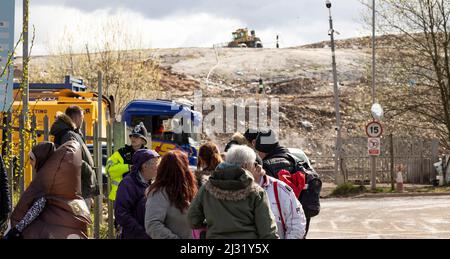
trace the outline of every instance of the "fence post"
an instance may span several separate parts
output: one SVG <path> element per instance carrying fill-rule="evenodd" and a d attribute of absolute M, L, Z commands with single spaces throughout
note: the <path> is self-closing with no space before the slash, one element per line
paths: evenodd
<path fill-rule="evenodd" d="M 433 165 L 434 163 L 439 161 L 438 155 L 439 145 L 439 140 L 435 139 L 433 139 L 432 142 L 431 160 L 431 177 L 432 179 L 436 179 L 436 172 Z"/>
<path fill-rule="evenodd" d="M 2 117 L 2 136 L 1 153 L 2 157 L 6 156 L 7 140 L 6 142 L 7 136 L 7 127 L 8 123 L 7 118 L 8 120 L 7 115 L 5 116 L 6 113 L 0 113 L 0 114 L 4 115 Z"/>
<path fill-rule="evenodd" d="M 126 123 L 118 122 L 114 122 L 113 125 L 113 137 L 114 149 L 117 150 L 121 147 L 125 146 L 126 142 Z"/>
<path fill-rule="evenodd" d="M 30 131 L 31 136 L 32 144 L 31 148 L 35 146 L 37 142 L 36 130 L 37 130 L 36 116 L 34 113 L 31 118 L 31 133 Z"/>
<path fill-rule="evenodd" d="M 394 151 L 394 144 L 393 135 L 392 133 L 389 135 L 390 139 L 390 166 L 391 184 L 391 190 L 394 191 L 395 189 L 395 180 L 394 161 L 395 163 L 394 156 L 395 156 Z"/>
<path fill-rule="evenodd" d="M 84 120 L 82 123 L 81 133 L 82 131 L 83 136 L 87 136 L 86 123 Z"/>
<path fill-rule="evenodd" d="M 49 119 L 47 115 L 45 115 L 43 120 L 44 132 L 44 141 L 49 141 Z M 84 134 L 83 136 L 85 136 Z"/>
<path fill-rule="evenodd" d="M 102 123 L 103 125 L 102 110 L 102 74 L 99 70 L 98 75 L 98 95 L 97 100 L 98 98 L 97 115 L 98 113 L 96 127 L 94 131 L 96 135 L 97 139 L 94 139 L 94 143 L 97 143 L 96 149 L 97 151 L 97 156 L 94 158 L 97 162 L 97 177 L 99 190 L 99 194 L 96 198 L 96 202 L 97 206 L 95 207 L 96 211 L 95 212 L 97 217 L 95 221 L 95 238 L 98 239 L 100 238 L 100 226 L 102 223 L 102 218 L 103 188 L 102 165 L 102 153 L 103 155 L 102 148 L 102 132 L 103 128 Z"/>
<path fill-rule="evenodd" d="M 12 212 L 13 206 L 13 194 L 14 190 L 13 186 L 14 182 L 14 167 L 15 163 L 13 153 L 12 155 L 12 150 L 8 146 L 8 142 L 12 142 L 12 133 L 13 129 L 12 120 L 12 113 L 10 112 L 9 111 L 5 121 L 5 126 L 7 126 L 3 129 L 4 135 L 3 133 L 2 140 L 6 139 L 9 141 L 4 141 L 5 147 L 5 154 L 7 154 L 8 155 L 9 163 L 7 170 L 8 179 L 9 187 L 9 192 L 11 204 L 10 208 Z M 9 149 L 9 152 L 6 152 L 7 149 Z"/>
<path fill-rule="evenodd" d="M 100 218 L 102 213 L 101 212 L 101 204 L 100 204 L 102 200 L 100 196 L 100 195 L 95 197 L 94 210 L 94 237 L 95 239 L 99 239 L 100 235 Z M 98 130 L 97 132 L 98 127 L 97 122 L 94 122 L 94 126 L 93 137 L 94 137 L 93 144 L 94 162 L 96 169 L 101 168 L 101 164 L 97 163 L 99 162 L 98 156 L 100 155 L 98 151 L 99 140 L 98 139 Z M 99 186 L 103 183 L 102 182 L 98 182 Z"/>
<path fill-rule="evenodd" d="M 113 240 L 114 236 L 114 214 L 113 203 L 109 198 L 107 199 L 108 203 L 108 238 Z M 112 154 L 112 128 L 113 128 L 110 122 L 108 122 L 107 125 L 107 153 L 108 159 Z M 111 190 L 111 180 L 108 174 L 107 188 L 107 192 L 108 196 Z"/>
<path fill-rule="evenodd" d="M 346 157 L 345 159 L 342 155 L 340 161 L 340 168 L 341 166 L 340 170 L 343 177 L 344 184 L 345 183 L 349 182 L 348 181 L 348 172 L 346 164 Z"/>
<path fill-rule="evenodd" d="M 366 169 L 366 161 L 365 157 L 361 157 L 360 164 L 361 162 L 362 178 L 363 184 L 361 185 L 365 185 Z"/>
<path fill-rule="evenodd" d="M 20 141 L 20 158 L 19 156 L 20 161 L 20 165 L 19 172 L 20 170 L 19 177 L 19 190 L 21 195 L 24 191 L 25 185 L 24 179 L 25 169 L 25 135 L 23 134 L 24 128 L 24 123 L 23 116 L 19 116 L 19 140 L 21 135 L 22 139 Z"/>
<path fill-rule="evenodd" d="M 420 139 L 419 142 L 419 151 L 420 159 L 417 160 L 418 165 L 417 167 L 420 178 L 420 184 L 424 184 L 424 177 L 423 166 L 424 162 L 423 153 L 424 140 L 422 139 Z"/>

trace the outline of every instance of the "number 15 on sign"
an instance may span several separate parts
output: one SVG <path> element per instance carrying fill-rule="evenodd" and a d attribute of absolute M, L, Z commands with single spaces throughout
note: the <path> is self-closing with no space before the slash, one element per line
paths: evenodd
<path fill-rule="evenodd" d="M 367 124 L 366 129 L 366 133 L 369 138 L 378 138 L 382 135 L 383 131 L 383 129 L 380 123 L 375 121 L 374 121 Z"/>

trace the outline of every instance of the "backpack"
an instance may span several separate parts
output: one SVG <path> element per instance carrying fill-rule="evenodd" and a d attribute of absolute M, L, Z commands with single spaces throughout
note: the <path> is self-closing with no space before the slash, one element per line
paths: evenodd
<path fill-rule="evenodd" d="M 81 176 L 81 187 L 82 195 L 83 199 L 94 197 L 99 195 L 99 184 L 97 179 L 97 175 L 94 166 L 93 168 L 94 162 L 89 151 L 86 146 L 84 141 L 78 133 L 73 133 L 73 135 L 79 144 L 81 145 L 82 157 L 83 163 L 82 161 Z"/>
<path fill-rule="evenodd" d="M 277 175 L 279 180 L 284 182 L 293 189 L 300 202 L 301 203 L 306 217 L 308 218 L 313 217 L 318 215 L 320 211 L 320 194 L 322 187 L 322 182 L 319 176 L 308 164 L 301 161 L 293 155 L 288 153 L 286 159 L 293 165 L 290 172 L 284 170 L 280 170 Z"/>

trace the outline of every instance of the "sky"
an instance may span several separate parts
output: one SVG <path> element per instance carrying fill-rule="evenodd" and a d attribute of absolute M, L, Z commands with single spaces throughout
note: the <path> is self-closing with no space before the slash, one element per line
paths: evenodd
<path fill-rule="evenodd" d="M 99 46 L 105 37 L 114 38 L 117 34 L 128 39 L 130 48 L 166 48 L 189 47 L 207 47 L 231 41 L 231 31 L 245 27 L 256 30 L 257 35 L 266 47 L 275 47 L 276 35 L 280 35 L 280 47 L 290 47 L 328 40 L 329 20 L 325 0 L 182 0 L 30 0 L 30 26 L 34 25 L 36 32 L 32 54 L 37 55 L 56 53 L 60 50 L 61 42 L 71 41 L 73 52 L 82 51 L 87 44 L 91 49 Z M 335 28 L 340 34 L 337 39 L 356 37 L 370 34 L 370 30 L 363 25 L 361 16 L 366 10 L 359 0 L 331 0 L 333 5 L 331 9 Z M 16 39 L 18 39 L 22 21 L 22 0 L 16 0 Z M 17 53 L 21 53 L 20 46 Z"/>

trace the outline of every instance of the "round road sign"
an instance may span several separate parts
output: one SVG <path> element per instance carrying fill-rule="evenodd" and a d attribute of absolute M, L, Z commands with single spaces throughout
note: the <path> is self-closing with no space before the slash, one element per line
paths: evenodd
<path fill-rule="evenodd" d="M 366 133 L 368 137 L 373 138 L 377 138 L 381 136 L 383 132 L 383 129 L 380 123 L 375 121 L 374 121 L 367 124 L 366 129 Z"/>

